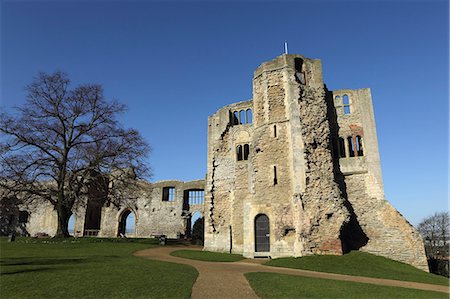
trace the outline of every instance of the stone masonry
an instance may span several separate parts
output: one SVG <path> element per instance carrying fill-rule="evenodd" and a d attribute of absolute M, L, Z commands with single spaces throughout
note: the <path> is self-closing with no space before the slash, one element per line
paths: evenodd
<path fill-rule="evenodd" d="M 351 250 L 361 250 L 411 264 L 428 272 L 422 239 L 415 229 L 384 199 L 384 194 L 372 101 L 369 89 L 328 91 L 322 79 L 322 69 L 320 60 L 285 54 L 263 64 L 256 69 L 253 78 L 253 99 L 224 107 L 208 118 L 208 164 L 205 195 L 205 250 L 239 253 L 247 257 L 265 256 L 278 257 L 317 254 L 342 254 Z"/>
<path fill-rule="evenodd" d="M 410 264 L 428 272 L 423 242 L 420 236 L 410 223 L 386 201 L 384 194 L 375 122 L 370 89 L 329 91 L 323 81 L 321 61 L 297 55 L 284 54 L 258 67 L 253 75 L 253 99 L 225 106 L 208 118 L 208 151 L 206 180 L 183 182 L 179 181 L 141 182 L 139 190 L 131 193 L 118 206 L 87 199 L 74 207 L 74 236 L 114 237 L 119 236 L 149 237 L 163 235 L 173 238 L 189 237 L 193 214 L 199 213 L 205 222 L 205 250 L 238 253 L 250 258 L 261 256 L 280 257 L 319 254 L 344 254 L 351 250 L 361 250 Z M 2 198 L 1 234 L 13 231 L 34 235 L 39 233 L 56 234 L 57 216 L 52 206 L 44 204 L 12 207 Z M 134 232 L 125 232 L 125 222 L 129 214 L 135 215 Z"/>

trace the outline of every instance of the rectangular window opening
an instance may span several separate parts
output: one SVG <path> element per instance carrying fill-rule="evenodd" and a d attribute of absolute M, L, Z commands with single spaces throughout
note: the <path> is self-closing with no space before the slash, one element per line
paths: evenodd
<path fill-rule="evenodd" d="M 204 203 L 204 190 L 189 190 L 188 193 L 188 199 L 189 205 L 202 204 Z"/>
<path fill-rule="evenodd" d="M 163 187 L 162 194 L 162 201 L 167 201 L 171 202 L 175 200 L 175 187 Z"/>

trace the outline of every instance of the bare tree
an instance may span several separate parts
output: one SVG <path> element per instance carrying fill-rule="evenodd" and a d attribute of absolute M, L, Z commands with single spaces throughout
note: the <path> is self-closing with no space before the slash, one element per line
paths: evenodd
<path fill-rule="evenodd" d="M 426 218 L 418 225 L 418 229 L 425 241 L 426 248 L 427 250 L 427 254 L 431 257 L 438 255 L 438 251 L 443 254 L 442 249 L 448 248 L 447 243 L 449 239 L 450 226 L 450 222 L 449 211 L 443 212 L 438 212 L 431 216 Z"/>
<path fill-rule="evenodd" d="M 58 215 L 57 237 L 69 237 L 68 224 L 74 204 L 87 195 L 101 197 L 112 202 L 119 201 L 124 188 L 130 186 L 138 178 L 150 175 L 145 161 L 150 149 L 148 145 L 136 130 L 123 128 L 116 117 L 125 111 L 125 106 L 116 101 L 105 101 L 101 85 L 92 84 L 81 85 L 71 90 L 68 76 L 60 71 L 50 75 L 41 72 L 27 88 L 28 94 L 26 103 L 21 107 L 16 108 L 17 114 L 11 115 L 3 112 L 0 116 L 0 187 L 23 200 L 45 200 L 53 205 Z"/>

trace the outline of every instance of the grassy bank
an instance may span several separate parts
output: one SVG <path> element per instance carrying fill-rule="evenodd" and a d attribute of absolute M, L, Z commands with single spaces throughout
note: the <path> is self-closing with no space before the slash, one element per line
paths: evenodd
<path fill-rule="evenodd" d="M 353 251 L 348 254 L 340 256 L 322 255 L 299 257 L 301 258 L 280 258 L 269 261 L 265 265 L 280 267 L 293 268 L 333 273 L 381 278 L 410 281 L 444 285 L 448 285 L 449 281 L 447 278 L 422 271 L 410 265 L 367 253 L 357 251 Z"/>

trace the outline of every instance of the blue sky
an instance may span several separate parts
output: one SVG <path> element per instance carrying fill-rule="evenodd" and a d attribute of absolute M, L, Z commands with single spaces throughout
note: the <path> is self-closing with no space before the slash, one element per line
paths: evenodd
<path fill-rule="evenodd" d="M 187 180 L 204 178 L 206 170 L 207 117 L 224 105 L 252 98 L 252 72 L 261 63 L 282 54 L 284 41 L 289 41 L 289 52 L 322 59 L 324 79 L 329 89 L 371 87 L 373 97 L 386 195 L 387 199 L 414 224 L 436 211 L 447 209 L 448 167 L 448 38 L 448 1 L 362 1 L 232 2 L 74 1 L 1 1 L 1 109 L 10 110 L 12 106 L 22 104 L 25 98 L 24 86 L 29 83 L 38 71 L 51 72 L 58 70 L 66 71 L 75 83 L 102 83 L 107 98 L 116 98 L 128 105 L 128 112 L 121 118 L 125 126 L 137 128 L 154 149 L 149 160 L 154 172 L 153 180 L 172 179 Z"/>

